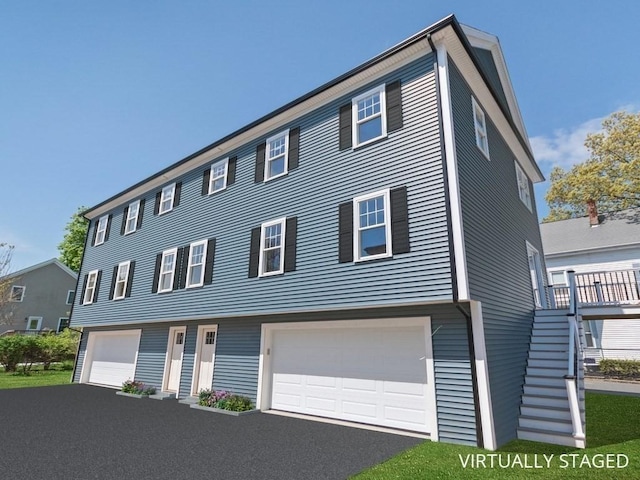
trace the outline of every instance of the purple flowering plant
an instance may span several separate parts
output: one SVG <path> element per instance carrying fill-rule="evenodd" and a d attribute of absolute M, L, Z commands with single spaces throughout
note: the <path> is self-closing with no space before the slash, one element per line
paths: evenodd
<path fill-rule="evenodd" d="M 198 404 L 202 406 L 240 412 L 254 409 L 254 405 L 248 397 L 237 395 L 225 390 L 216 390 L 204 389 L 199 392 Z"/>
<path fill-rule="evenodd" d="M 125 393 L 128 393 L 140 395 L 152 395 L 156 393 L 156 388 L 152 386 L 145 385 L 143 382 L 129 379 L 123 383 L 121 391 Z"/>

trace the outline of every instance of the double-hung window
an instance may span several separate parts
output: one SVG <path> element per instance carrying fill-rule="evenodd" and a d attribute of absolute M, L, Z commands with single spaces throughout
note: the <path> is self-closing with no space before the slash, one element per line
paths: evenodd
<path fill-rule="evenodd" d="M 11 287 L 10 297 L 9 297 L 11 302 L 22 302 L 24 297 L 25 291 L 25 286 L 19 286 L 15 285 Z"/>
<path fill-rule="evenodd" d="M 161 192 L 160 202 L 158 214 L 166 213 L 172 210 L 173 208 L 175 193 L 176 184 L 174 183 L 163 188 Z"/>
<path fill-rule="evenodd" d="M 484 112 L 473 96 L 472 99 L 472 104 L 474 123 L 476 144 L 488 160 L 490 158 L 489 153 L 487 130 L 485 114 Z"/>
<path fill-rule="evenodd" d="M 207 252 L 207 240 L 202 240 L 202 241 L 191 243 L 189 250 L 189 256 L 186 283 L 186 288 L 197 287 L 204 285 L 205 264 Z"/>
<path fill-rule="evenodd" d="M 94 244 L 95 246 L 103 244 L 105 241 L 106 233 L 108 224 L 109 216 L 105 215 L 100 218 L 97 225 L 95 239 Z"/>
<path fill-rule="evenodd" d="M 519 197 L 521 200 L 527 207 L 530 211 L 532 210 L 531 199 L 529 187 L 529 183 L 528 178 L 525 173 L 516 161 L 515 163 L 517 182 Z"/>
<path fill-rule="evenodd" d="M 280 274 L 284 272 L 284 256 L 285 240 L 286 218 L 283 218 L 262 224 L 261 231 L 259 266 L 259 276 L 266 276 Z"/>
<path fill-rule="evenodd" d="M 100 272 L 97 270 L 93 270 L 88 273 L 86 285 L 84 293 L 83 302 L 84 305 L 94 303 L 95 299 L 95 294 L 97 287 L 98 273 Z"/>
<path fill-rule="evenodd" d="M 161 263 L 158 284 L 158 293 L 172 291 L 173 287 L 177 253 L 177 248 L 172 248 L 174 249 L 167 250 L 162 253 Z"/>
<path fill-rule="evenodd" d="M 357 261 L 388 257 L 392 255 L 392 246 L 390 204 L 390 194 L 388 189 L 354 198 L 354 246 L 355 254 L 353 258 Z"/>
<path fill-rule="evenodd" d="M 124 235 L 132 233 L 136 231 L 138 218 L 140 207 L 140 201 L 138 201 L 131 203 L 128 208 L 125 228 Z"/>
<path fill-rule="evenodd" d="M 352 99 L 352 125 L 353 131 L 354 147 L 360 146 L 386 136 L 387 132 L 385 85 L 381 85 Z"/>
<path fill-rule="evenodd" d="M 271 137 L 266 140 L 265 165 L 264 180 L 266 181 L 284 175 L 288 172 L 289 131 L 287 130 Z"/>
<path fill-rule="evenodd" d="M 126 295 L 127 285 L 129 278 L 130 261 L 126 261 L 119 264 L 117 269 L 113 297 L 114 300 L 123 299 Z"/>
<path fill-rule="evenodd" d="M 73 304 L 75 297 L 75 291 L 73 290 L 68 290 L 66 300 L 66 304 L 69 305 Z"/>
<path fill-rule="evenodd" d="M 226 158 L 222 160 L 215 163 L 211 166 L 209 188 L 208 193 L 211 194 L 225 189 L 227 185 L 227 179 L 229 159 Z"/>

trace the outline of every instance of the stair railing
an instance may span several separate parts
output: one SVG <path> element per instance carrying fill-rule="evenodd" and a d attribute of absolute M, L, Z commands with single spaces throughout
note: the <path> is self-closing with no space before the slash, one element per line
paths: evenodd
<path fill-rule="evenodd" d="M 567 375 L 564 375 L 570 410 L 574 438 L 584 440 L 585 436 L 580 411 L 580 406 L 578 396 L 578 368 L 577 361 L 582 356 L 577 354 L 582 351 L 578 325 L 579 305 L 574 270 L 568 271 L 569 283 L 569 312 L 567 315 L 569 326 L 569 335 Z"/>

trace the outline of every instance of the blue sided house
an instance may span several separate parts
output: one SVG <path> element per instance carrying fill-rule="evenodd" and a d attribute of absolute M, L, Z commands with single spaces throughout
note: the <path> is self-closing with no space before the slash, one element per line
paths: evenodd
<path fill-rule="evenodd" d="M 90 224 L 71 323 L 83 332 L 73 381 L 115 387 L 133 377 L 183 400 L 206 388 L 229 390 L 250 397 L 258 408 L 416 432 L 435 440 L 494 448 L 520 436 L 579 445 L 581 438 L 563 376 L 548 379 L 541 371 L 528 371 L 535 317 L 548 306 L 541 243 L 532 183 L 544 180 L 534 160 L 497 37 L 460 24 L 451 15 L 339 77 L 85 211 Z M 554 329 L 554 311 L 547 311 L 542 321 L 563 339 L 563 352 L 553 346 L 536 350 L 549 369 L 567 367 L 567 317 Z M 533 405 L 528 412 L 521 408 L 528 400 Z"/>

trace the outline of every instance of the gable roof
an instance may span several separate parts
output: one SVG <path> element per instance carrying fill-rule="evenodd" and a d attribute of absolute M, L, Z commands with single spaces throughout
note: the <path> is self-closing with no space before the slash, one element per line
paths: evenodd
<path fill-rule="evenodd" d="M 53 257 L 53 259 L 48 260 L 9 274 L 8 277 L 14 277 L 26 274 L 27 273 L 50 265 L 52 264 L 58 267 L 73 278 L 74 280 L 77 279 L 77 274 L 57 259 Z"/>
<path fill-rule="evenodd" d="M 590 226 L 588 216 L 541 224 L 540 228 L 545 256 L 549 256 L 584 252 L 605 249 L 612 249 L 640 245 L 640 208 L 599 215 L 601 224 L 594 228 Z"/>

